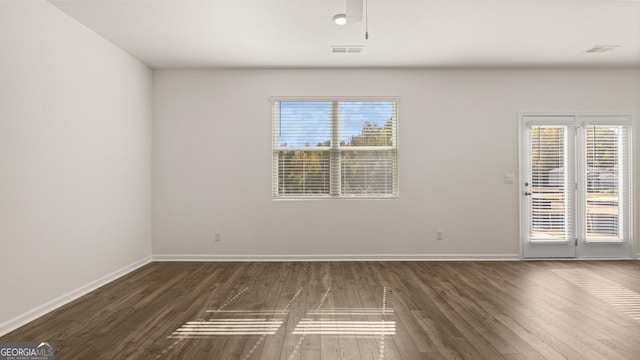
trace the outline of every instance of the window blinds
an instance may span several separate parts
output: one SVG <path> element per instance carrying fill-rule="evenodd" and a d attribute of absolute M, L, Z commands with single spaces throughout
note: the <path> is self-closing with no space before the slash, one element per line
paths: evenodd
<path fill-rule="evenodd" d="M 529 151 L 531 179 L 530 240 L 542 241 L 568 240 L 572 238 L 572 213 L 571 209 L 573 201 L 573 174 L 567 161 L 571 149 L 567 144 L 567 134 L 570 128 L 566 126 L 556 126 L 541 125 L 532 127 L 530 133 L 530 147 Z"/>
<path fill-rule="evenodd" d="M 330 192 L 330 146 L 333 115 L 333 106 L 331 102 L 323 101 L 308 101 L 304 102 L 275 102 L 273 116 L 273 142 L 274 195 L 280 197 L 289 197 L 304 196 L 315 197 L 328 196 Z"/>
<path fill-rule="evenodd" d="M 629 197 L 628 192 L 628 130 L 627 126 L 599 125 L 592 125 L 586 124 L 585 130 L 586 197 L 584 201 L 586 241 L 620 241 L 626 239 L 624 222 L 628 208 Z"/>
<path fill-rule="evenodd" d="M 395 100 L 357 101 L 332 100 L 313 101 L 273 101 L 273 198 L 318 197 L 397 197 L 397 104 Z"/>

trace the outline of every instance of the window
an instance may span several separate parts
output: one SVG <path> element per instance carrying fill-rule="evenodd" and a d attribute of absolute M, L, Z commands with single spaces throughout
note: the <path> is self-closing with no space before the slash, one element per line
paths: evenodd
<path fill-rule="evenodd" d="M 375 100 L 371 101 L 355 100 L 275 100 L 273 104 L 273 197 L 278 199 L 287 198 L 371 198 L 398 197 L 397 171 L 397 100 Z"/>

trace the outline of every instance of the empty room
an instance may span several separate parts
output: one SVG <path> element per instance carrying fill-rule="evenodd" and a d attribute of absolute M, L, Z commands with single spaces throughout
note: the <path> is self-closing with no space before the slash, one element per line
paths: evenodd
<path fill-rule="evenodd" d="M 223 360 L 640 359 L 640 249 L 638 245 L 640 70 L 640 1 L 540 0 L 0 0 L 0 360 L 217 359 Z"/>

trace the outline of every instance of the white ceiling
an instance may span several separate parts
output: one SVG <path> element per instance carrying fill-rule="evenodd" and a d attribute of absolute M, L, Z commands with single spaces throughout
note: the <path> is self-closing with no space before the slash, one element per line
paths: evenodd
<path fill-rule="evenodd" d="M 346 11 L 344 0 L 79 0 L 49 0 L 57 7 L 153 68 L 226 67 L 485 67 L 562 66 L 640 66 L 640 1 L 504 0 L 369 0 L 369 40 L 364 40 L 364 22 L 337 27 L 331 20 L 332 15 Z M 366 45 L 362 54 L 331 54 L 330 45 L 358 45 Z M 584 52 L 595 45 L 621 45 L 612 52 L 588 54 Z"/>

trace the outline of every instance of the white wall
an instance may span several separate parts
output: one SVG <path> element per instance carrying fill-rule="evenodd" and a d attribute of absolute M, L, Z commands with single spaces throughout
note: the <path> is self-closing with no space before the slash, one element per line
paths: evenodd
<path fill-rule="evenodd" d="M 416 254 L 440 256 L 444 254 L 518 256 L 518 187 L 503 183 L 504 172 L 518 174 L 518 111 L 617 111 L 637 113 L 640 99 L 640 72 L 632 70 L 539 70 L 167 70 L 154 72 L 153 255 L 293 255 Z M 399 180 L 400 198 L 396 200 L 349 200 L 273 201 L 271 197 L 271 119 L 270 96 L 368 96 L 399 96 Z M 444 229 L 445 241 L 435 241 L 436 229 Z M 213 242 L 215 230 L 222 232 L 222 242 Z"/>
<path fill-rule="evenodd" d="M 36 1 L 4 2 L 0 3 L 0 275 L 0 333 L 28 318 L 15 318 L 40 306 L 151 255 L 151 70 L 144 65 L 46 2 Z"/>

